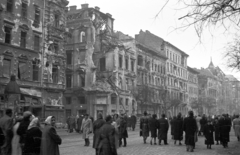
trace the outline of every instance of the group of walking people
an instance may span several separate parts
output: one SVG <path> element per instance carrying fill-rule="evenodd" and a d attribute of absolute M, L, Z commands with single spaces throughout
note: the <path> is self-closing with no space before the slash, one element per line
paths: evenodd
<path fill-rule="evenodd" d="M 230 141 L 229 134 L 231 130 L 232 121 L 228 114 L 223 114 L 213 118 L 211 117 L 206 117 L 204 114 L 202 118 L 200 116 L 194 117 L 193 111 L 189 111 L 188 116 L 184 118 L 181 113 L 174 117 L 170 120 L 167 119 L 165 114 L 162 114 L 161 118 L 157 119 L 156 113 L 149 117 L 145 111 L 143 116 L 140 120 L 140 136 L 142 136 L 144 144 L 146 144 L 146 141 L 149 136 L 149 132 L 151 134 L 150 145 L 157 145 L 157 138 L 158 140 L 158 144 L 161 145 L 161 141 L 163 141 L 165 145 L 168 145 L 167 138 L 169 127 L 170 126 L 172 138 L 175 145 L 177 144 L 182 145 L 183 136 L 185 132 L 185 138 L 186 151 L 193 152 L 195 148 L 195 144 L 198 140 L 198 136 L 204 135 L 205 139 L 205 144 L 207 145 L 207 149 L 211 149 L 211 146 L 214 145 L 214 136 L 217 146 L 220 142 L 224 148 L 228 148 L 228 142 Z M 238 114 L 233 121 L 233 126 L 236 136 L 240 142 L 240 119 Z"/>
<path fill-rule="evenodd" d="M 59 149 L 58 145 L 60 145 L 62 141 L 60 137 L 57 134 L 55 128 L 55 116 L 48 116 L 44 123 L 44 127 L 41 129 L 39 118 L 34 116 L 30 111 L 26 111 L 21 115 L 20 113 L 17 117 L 12 117 L 13 113 L 11 109 L 6 109 L 5 114 L 0 120 L 0 134 L 2 134 L 0 141 L 1 146 L 1 150 L 0 155 L 55 155 L 59 155 Z"/>

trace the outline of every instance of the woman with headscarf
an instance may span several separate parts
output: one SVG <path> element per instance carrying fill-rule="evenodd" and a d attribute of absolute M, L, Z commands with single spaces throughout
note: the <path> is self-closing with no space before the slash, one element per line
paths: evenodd
<path fill-rule="evenodd" d="M 105 120 L 104 122 L 103 117 L 101 113 L 98 113 L 98 117 L 96 121 L 93 122 L 93 147 L 96 151 L 96 155 L 97 155 L 98 149 L 98 145 L 100 141 L 100 128 L 105 124 Z"/>
<path fill-rule="evenodd" d="M 48 116 L 46 120 L 45 121 L 45 126 L 42 133 L 41 148 L 41 155 L 60 155 L 59 149 L 59 145 L 62 143 L 62 139 L 57 134 L 55 128 L 55 117 L 53 116 Z"/>
<path fill-rule="evenodd" d="M 21 122 L 23 118 L 21 117 L 17 117 L 15 121 L 16 121 L 14 126 L 13 127 L 13 135 L 14 135 L 11 144 L 12 142 L 12 155 L 22 155 L 22 150 L 19 142 L 20 138 L 20 137 L 17 133 L 17 131 Z"/>
<path fill-rule="evenodd" d="M 39 155 L 40 153 L 41 142 L 42 132 L 40 129 L 39 119 L 37 117 L 33 119 L 30 123 L 28 127 L 28 129 L 26 133 L 26 137 L 25 141 L 26 139 L 24 150 L 24 154 L 27 155 Z"/>

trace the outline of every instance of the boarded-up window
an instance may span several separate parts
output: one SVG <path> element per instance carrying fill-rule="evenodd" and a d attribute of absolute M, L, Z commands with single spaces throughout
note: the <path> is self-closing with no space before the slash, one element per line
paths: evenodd
<path fill-rule="evenodd" d="M 19 61 L 18 68 L 18 78 L 21 79 L 27 79 L 28 77 L 28 67 L 26 62 Z"/>
<path fill-rule="evenodd" d="M 4 59 L 3 62 L 3 76 L 6 77 L 10 77 L 11 69 L 11 60 L 9 59 Z"/>
<path fill-rule="evenodd" d="M 106 59 L 105 58 L 101 58 L 100 61 L 100 71 L 105 71 L 106 69 Z"/>
<path fill-rule="evenodd" d="M 72 86 L 72 74 L 66 74 L 66 86 L 67 88 L 71 88 Z"/>
<path fill-rule="evenodd" d="M 23 1 L 22 6 L 22 16 L 23 18 L 27 18 L 27 10 L 28 6 L 26 2 L 25 4 Z"/>
<path fill-rule="evenodd" d="M 67 65 L 72 65 L 72 52 L 71 51 L 67 51 L 66 53 L 67 59 Z"/>
<path fill-rule="evenodd" d="M 27 33 L 23 31 L 21 31 L 21 38 L 20 43 L 20 47 L 26 48 L 26 39 Z"/>
<path fill-rule="evenodd" d="M 9 27 L 5 26 L 4 28 L 5 34 L 5 43 L 10 44 L 11 44 L 11 33 L 12 29 Z"/>
<path fill-rule="evenodd" d="M 39 52 L 40 48 L 40 37 L 37 35 L 35 35 L 34 38 L 34 50 L 38 52 Z"/>
<path fill-rule="evenodd" d="M 31 62 L 33 63 L 32 70 L 33 68 L 32 75 L 33 73 L 32 77 L 33 81 L 38 81 L 39 71 L 38 62 L 36 61 Z"/>
<path fill-rule="evenodd" d="M 57 65 L 53 65 L 52 70 L 52 79 L 53 83 L 58 83 L 58 66 Z"/>
<path fill-rule="evenodd" d="M 7 12 L 12 12 L 13 10 L 13 0 L 7 0 Z"/>

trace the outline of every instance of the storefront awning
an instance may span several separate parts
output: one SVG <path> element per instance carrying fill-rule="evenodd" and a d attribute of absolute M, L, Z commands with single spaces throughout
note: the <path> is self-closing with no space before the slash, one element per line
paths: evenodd
<path fill-rule="evenodd" d="M 21 93 L 24 94 L 37 97 L 42 97 L 42 92 L 38 90 L 33 89 L 21 88 L 20 89 Z"/>

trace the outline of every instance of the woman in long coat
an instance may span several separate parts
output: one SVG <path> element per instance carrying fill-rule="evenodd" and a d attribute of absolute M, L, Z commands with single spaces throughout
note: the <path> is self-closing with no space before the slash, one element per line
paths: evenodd
<path fill-rule="evenodd" d="M 147 137 L 149 137 L 149 128 L 148 123 L 149 119 L 147 115 L 147 113 L 145 110 L 144 115 L 140 120 L 140 132 L 141 134 L 139 135 L 143 136 L 144 145 L 145 144 L 146 144 Z"/>
<path fill-rule="evenodd" d="M 93 147 L 96 151 L 96 155 L 97 155 L 98 150 L 98 148 L 99 150 L 98 145 L 100 141 L 100 128 L 105 124 L 105 120 L 104 122 L 103 117 L 101 113 L 98 113 L 98 117 L 96 121 L 93 122 Z"/>
<path fill-rule="evenodd" d="M 89 138 L 90 134 L 92 131 L 92 120 L 90 119 L 88 114 L 85 114 L 85 117 L 82 122 L 81 130 L 83 134 L 82 137 L 85 141 L 85 145 L 83 146 L 89 146 L 90 144 Z"/>
<path fill-rule="evenodd" d="M 239 115 L 236 115 L 235 119 L 233 121 L 233 127 L 235 134 L 236 138 L 237 136 L 238 141 L 240 141 L 240 120 Z"/>
<path fill-rule="evenodd" d="M 62 141 L 62 140 L 59 135 L 57 135 L 55 127 L 55 117 L 53 116 L 48 116 L 46 120 L 45 119 L 45 124 L 46 124 L 44 128 L 42 133 L 41 146 L 41 155 L 60 155 L 59 149 L 59 145 L 61 145 Z"/>
<path fill-rule="evenodd" d="M 120 118 L 119 133 L 119 146 L 123 145 L 122 144 L 122 138 L 124 143 L 123 147 L 126 147 L 127 143 L 126 137 L 127 138 L 128 138 L 127 125 L 126 116 L 124 119 L 124 116 L 121 116 Z"/>
<path fill-rule="evenodd" d="M 217 142 L 216 145 L 219 145 L 220 137 L 219 125 L 219 121 L 218 117 L 216 117 L 213 123 L 215 134 L 215 141 Z"/>
<path fill-rule="evenodd" d="M 215 144 L 214 143 L 214 139 L 213 136 L 214 128 L 212 124 L 211 125 L 211 120 L 208 120 L 208 122 L 204 127 L 203 134 L 204 132 L 205 139 L 206 137 L 205 144 L 206 144 L 208 149 L 211 149 L 211 145 Z"/>
<path fill-rule="evenodd" d="M 41 143 L 42 131 L 40 129 L 39 119 L 37 117 L 33 119 L 30 123 L 28 129 L 26 133 L 26 141 L 24 149 L 24 154 L 27 155 L 39 155 L 40 153 Z"/>
<path fill-rule="evenodd" d="M 174 124 L 173 133 L 174 140 L 174 144 L 176 144 L 176 141 L 179 141 L 179 145 L 182 145 L 181 142 L 183 139 L 183 120 L 181 116 L 181 112 L 176 119 L 173 124 Z"/>
<path fill-rule="evenodd" d="M 117 150 L 119 147 L 119 132 L 120 120 L 119 123 L 117 122 L 119 118 L 118 114 L 115 114 L 113 118 L 112 126 L 113 125 L 115 129 L 115 144 Z"/>
<path fill-rule="evenodd" d="M 154 114 L 153 113 L 152 118 L 149 119 L 149 127 L 151 135 L 150 145 L 151 144 L 152 146 L 152 139 L 154 139 L 154 145 L 158 144 L 156 142 L 157 132 L 158 126 L 158 122 L 157 118 L 156 120 L 157 116 L 158 115 Z"/>

